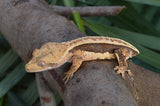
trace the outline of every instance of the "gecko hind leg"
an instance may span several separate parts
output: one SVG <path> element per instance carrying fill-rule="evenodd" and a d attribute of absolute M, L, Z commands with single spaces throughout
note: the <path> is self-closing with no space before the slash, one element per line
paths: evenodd
<path fill-rule="evenodd" d="M 82 63 L 82 57 L 77 56 L 73 56 L 73 58 L 72 56 L 73 62 L 71 66 L 69 71 L 65 72 L 66 75 L 65 76 L 63 79 L 64 83 L 66 84 L 70 78 L 72 78 L 74 73 L 76 72 L 81 65 Z"/>
<path fill-rule="evenodd" d="M 119 66 L 117 66 L 113 69 L 116 71 L 117 69 L 117 74 L 121 74 L 123 79 L 125 79 L 125 72 L 128 72 L 129 76 L 133 76 L 133 75 L 130 70 L 127 69 L 128 65 L 126 60 L 129 58 L 129 54 L 130 55 L 128 50 L 124 48 L 120 48 L 120 49 L 114 51 L 115 53 L 115 55 L 117 58 Z"/>

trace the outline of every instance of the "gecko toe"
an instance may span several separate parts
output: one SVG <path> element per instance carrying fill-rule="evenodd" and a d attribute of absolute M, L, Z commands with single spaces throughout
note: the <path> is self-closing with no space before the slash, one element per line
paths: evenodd
<path fill-rule="evenodd" d="M 119 70 L 118 69 L 117 74 L 121 74 L 123 79 L 125 79 L 125 71 L 121 70 Z"/>
<path fill-rule="evenodd" d="M 66 85 L 69 79 L 69 76 L 66 75 L 63 79 L 63 80 Z"/>
<path fill-rule="evenodd" d="M 115 71 L 119 69 L 119 67 L 117 66 L 115 67 L 114 68 Z"/>
<path fill-rule="evenodd" d="M 63 79 L 64 83 L 67 84 L 68 80 L 73 77 L 73 73 L 69 72 L 65 72 L 66 75 Z"/>
<path fill-rule="evenodd" d="M 113 69 L 116 70 L 117 70 L 117 74 L 121 74 L 123 79 L 125 79 L 125 72 L 128 72 L 128 75 L 132 77 L 133 75 L 129 69 L 128 71 L 125 67 L 121 67 L 117 66 Z"/>
<path fill-rule="evenodd" d="M 133 75 L 131 71 L 132 70 L 125 70 L 128 72 L 129 76 L 133 77 Z"/>

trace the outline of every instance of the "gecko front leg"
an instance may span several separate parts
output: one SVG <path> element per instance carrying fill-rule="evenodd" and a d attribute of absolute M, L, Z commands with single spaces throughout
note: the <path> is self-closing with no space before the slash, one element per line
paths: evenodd
<path fill-rule="evenodd" d="M 119 66 L 117 66 L 113 69 L 116 70 L 117 70 L 117 74 L 122 74 L 122 78 L 125 79 L 125 72 L 129 72 L 127 73 L 131 76 L 133 76 L 133 75 L 130 70 L 127 69 L 128 65 L 126 60 L 130 57 L 131 57 L 131 53 L 133 52 L 129 51 L 129 49 L 125 48 L 121 48 L 119 49 L 118 49 L 114 51 L 115 55 L 117 58 Z"/>
<path fill-rule="evenodd" d="M 83 57 L 81 56 L 83 56 L 83 52 L 79 50 L 73 53 L 72 61 L 72 64 L 69 71 L 65 72 L 66 75 L 63 79 L 64 82 L 65 80 L 65 85 L 67 83 L 70 78 L 72 78 L 73 75 L 78 69 L 81 65 L 83 61 Z"/>

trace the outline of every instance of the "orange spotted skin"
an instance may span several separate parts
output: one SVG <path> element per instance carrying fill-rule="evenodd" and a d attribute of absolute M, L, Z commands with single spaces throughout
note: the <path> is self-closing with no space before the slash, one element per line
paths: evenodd
<path fill-rule="evenodd" d="M 132 74 L 129 69 L 128 71 L 127 68 L 128 66 L 126 61 L 127 59 L 137 55 L 139 52 L 134 46 L 127 42 L 123 40 L 115 38 L 107 37 L 92 36 L 89 36 L 80 38 L 71 41 L 59 43 L 54 42 L 50 42 L 45 44 L 39 49 L 34 50 L 33 55 L 33 57 L 25 66 L 27 72 L 38 72 L 56 68 L 60 67 L 62 65 L 67 62 L 72 62 L 72 66 L 68 72 L 66 72 L 66 76 L 64 78 L 66 84 L 68 81 L 78 69 L 81 65 L 83 61 L 87 61 L 103 59 L 117 59 L 119 64 L 119 66 L 114 67 L 114 70 L 118 70 L 117 72 L 118 74 L 122 74 L 122 77 L 125 78 L 124 74 L 126 70 L 130 76 Z M 101 48 L 102 46 L 106 48 L 104 49 L 94 49 L 98 47 Z"/>

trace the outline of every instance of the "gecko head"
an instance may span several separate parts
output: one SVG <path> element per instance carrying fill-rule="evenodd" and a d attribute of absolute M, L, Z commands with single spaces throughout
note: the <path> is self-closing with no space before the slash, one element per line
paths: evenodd
<path fill-rule="evenodd" d="M 63 62 L 62 59 L 63 61 L 63 56 L 66 50 L 67 49 L 63 47 L 64 45 L 57 43 L 48 43 L 46 44 L 39 49 L 35 49 L 33 53 L 31 54 L 33 54 L 33 58 L 25 65 L 25 68 L 27 72 L 39 72 L 48 70 L 56 68 L 60 66 Z"/>
<path fill-rule="evenodd" d="M 33 57 L 25 66 L 25 68 L 27 72 L 39 72 L 49 70 L 55 68 L 57 68 L 59 63 L 57 62 L 59 61 L 55 62 L 57 61 L 53 62 L 50 62 L 50 60 L 46 60 L 49 58 L 46 56 L 42 56 L 44 57 Z"/>
<path fill-rule="evenodd" d="M 30 62 L 25 65 L 25 68 L 27 72 L 38 72 L 45 71 L 56 68 L 57 67 L 57 63 L 49 63 L 45 61 L 43 61 L 35 62 L 35 63 L 31 60 Z"/>

